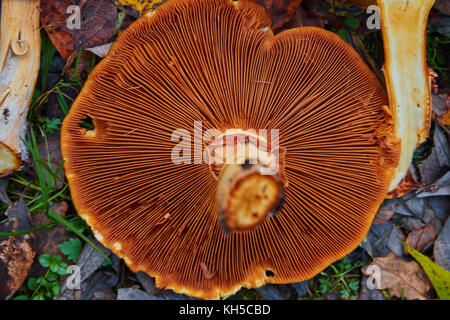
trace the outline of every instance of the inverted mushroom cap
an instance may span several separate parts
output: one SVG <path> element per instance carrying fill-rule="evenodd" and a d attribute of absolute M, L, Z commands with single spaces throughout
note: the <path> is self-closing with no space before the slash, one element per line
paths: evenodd
<path fill-rule="evenodd" d="M 208 0 L 170 0 L 158 8 L 154 14 L 141 17 L 125 31 L 90 76 L 63 123 L 62 144 L 66 172 L 76 209 L 91 227 L 98 240 L 126 261 L 132 271 L 142 271 L 156 277 L 157 286 L 198 297 L 211 299 L 234 293 L 242 287 L 258 287 L 266 283 L 298 282 L 312 277 L 331 263 L 351 252 L 363 239 L 379 206 L 387 192 L 390 176 L 398 155 L 390 141 L 391 131 L 390 116 L 385 93 L 376 78 L 351 47 L 334 34 L 317 28 L 300 28 L 282 32 L 276 36 L 267 28 L 270 22 L 262 8 L 250 1 Z M 218 181 L 207 164 L 175 163 L 171 161 L 172 148 L 179 142 L 170 140 L 173 130 L 185 129 L 194 137 L 194 121 L 202 121 L 204 130 L 215 128 L 222 132 L 228 129 L 279 129 L 280 148 L 285 149 L 284 172 L 289 183 L 284 190 L 285 201 L 280 211 L 251 230 L 225 235 L 217 215 L 215 194 Z M 91 117 L 96 130 L 81 128 L 79 122 Z"/>

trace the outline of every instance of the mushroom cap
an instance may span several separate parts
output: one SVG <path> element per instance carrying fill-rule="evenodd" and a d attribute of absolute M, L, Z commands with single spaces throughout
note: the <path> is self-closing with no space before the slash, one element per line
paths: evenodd
<path fill-rule="evenodd" d="M 251 1 L 209 0 L 169 0 L 155 11 L 140 18 L 121 34 L 108 55 L 96 66 L 62 124 L 62 147 L 66 173 L 76 210 L 92 229 L 97 239 L 124 260 L 133 272 L 143 271 L 156 278 L 156 286 L 201 298 L 212 299 L 235 293 L 242 287 L 258 287 L 268 283 L 290 283 L 308 279 L 353 250 L 363 239 L 379 206 L 387 192 L 391 173 L 398 157 L 397 148 L 391 144 L 391 117 L 384 89 L 355 51 L 335 34 L 318 28 L 305 27 L 288 30 L 274 36 L 268 27 L 270 23 L 264 10 Z M 217 181 L 207 164 L 176 164 L 171 161 L 172 148 L 179 142 L 171 140 L 172 131 L 185 128 L 193 138 L 194 121 L 202 121 L 203 129 L 279 129 L 280 148 L 286 149 L 284 168 L 289 183 L 285 191 L 285 201 L 280 211 L 254 229 L 225 236 L 216 212 L 215 195 Z M 79 122 L 91 117 L 96 130 L 81 128 Z"/>

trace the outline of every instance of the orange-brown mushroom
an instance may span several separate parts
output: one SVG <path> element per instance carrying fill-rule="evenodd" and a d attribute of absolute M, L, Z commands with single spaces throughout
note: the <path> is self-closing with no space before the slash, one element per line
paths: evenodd
<path fill-rule="evenodd" d="M 92 228 L 97 239 L 124 259 L 132 271 L 143 271 L 155 277 L 157 286 L 198 297 L 211 299 L 234 293 L 242 287 L 259 287 L 266 283 L 285 283 L 301 281 L 312 277 L 331 263 L 351 252 L 363 239 L 379 206 L 387 193 L 392 171 L 398 160 L 398 142 L 392 138 L 392 123 L 386 95 L 377 79 L 352 48 L 332 32 L 310 27 L 292 29 L 274 36 L 269 27 L 270 22 L 263 8 L 248 0 L 169 0 L 153 13 L 142 17 L 121 34 L 109 53 L 93 71 L 65 120 L 62 129 L 62 148 L 67 176 L 76 209 Z M 172 139 L 173 131 L 184 130 L 183 138 L 194 137 L 194 149 L 188 139 L 184 150 L 204 150 L 212 139 L 203 139 L 199 148 L 193 127 L 202 121 L 202 132 L 214 129 L 223 134 L 232 129 L 241 130 L 256 129 L 278 130 L 280 153 L 278 171 L 274 174 L 280 182 L 285 200 L 277 213 L 258 222 L 254 227 L 231 230 L 227 236 L 220 221 L 217 192 L 223 172 L 229 167 L 196 162 L 189 154 L 176 164 L 171 158 L 174 147 L 180 143 Z M 80 121 L 93 119 L 94 130 L 80 127 Z M 247 202 L 244 191 L 236 195 Z M 267 195 L 276 200 L 278 193 Z"/>

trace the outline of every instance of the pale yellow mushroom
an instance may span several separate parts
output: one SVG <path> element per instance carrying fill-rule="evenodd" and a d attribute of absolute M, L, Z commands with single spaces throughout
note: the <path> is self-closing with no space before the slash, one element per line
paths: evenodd
<path fill-rule="evenodd" d="M 40 60 L 39 0 L 2 0 L 0 34 L 0 176 L 9 174 L 20 168 L 26 150 L 21 140 L 25 136 L 27 114 L 38 75 Z"/>

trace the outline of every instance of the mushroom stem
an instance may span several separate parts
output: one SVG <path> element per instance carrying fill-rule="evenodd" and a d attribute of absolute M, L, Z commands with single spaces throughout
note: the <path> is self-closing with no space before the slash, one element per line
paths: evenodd
<path fill-rule="evenodd" d="M 404 0 L 377 0 L 380 8 L 385 58 L 384 71 L 389 99 L 389 103 L 392 109 L 394 124 L 394 136 L 401 139 L 401 151 L 399 163 L 392 176 L 389 190 L 394 189 L 405 176 L 410 165 L 414 151 L 428 136 L 430 124 L 431 102 L 431 78 L 434 73 L 426 66 L 426 30 L 428 14 L 435 0 L 408 1 Z"/>
<path fill-rule="evenodd" d="M 283 197 L 283 186 L 278 175 L 264 175 L 261 169 L 264 169 L 259 165 L 251 165 L 245 163 L 240 165 L 223 165 L 220 175 L 217 190 L 219 210 L 219 217 L 226 231 L 242 231 L 249 230 L 260 224 L 267 218 L 275 214 L 282 205 Z"/>
<path fill-rule="evenodd" d="M 27 113 L 32 97 L 38 75 L 40 60 L 40 41 L 39 18 L 40 13 L 39 0 L 3 0 L 1 4 L 0 47 L 0 176 L 7 175 L 19 169 L 25 153 L 25 149 L 21 140 L 25 134 Z"/>
<path fill-rule="evenodd" d="M 216 193 L 219 218 L 226 231 L 244 231 L 253 229 L 260 224 L 267 218 L 275 214 L 281 207 L 284 196 L 284 187 L 287 183 L 284 173 L 284 152 L 281 153 L 281 161 L 278 147 L 270 146 L 265 139 L 257 135 L 246 136 L 245 131 L 237 130 L 229 134 L 219 138 L 218 141 L 223 141 L 225 145 L 213 141 L 214 151 L 219 157 L 221 164 Z M 234 146 L 234 138 L 241 142 Z M 232 145 L 227 145 L 226 141 L 232 141 Z M 221 153 L 224 151 L 225 146 L 225 154 Z"/>

